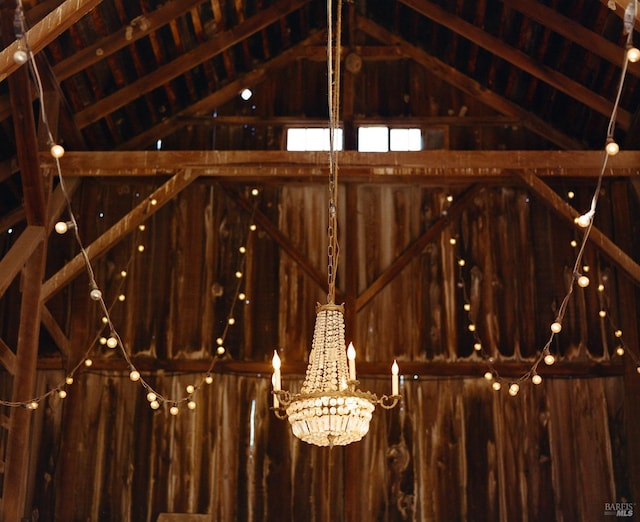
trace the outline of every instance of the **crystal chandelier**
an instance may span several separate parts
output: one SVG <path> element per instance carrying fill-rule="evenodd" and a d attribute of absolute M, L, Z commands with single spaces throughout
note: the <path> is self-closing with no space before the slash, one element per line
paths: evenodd
<path fill-rule="evenodd" d="M 339 71 L 342 1 L 338 0 L 336 22 L 337 43 L 334 60 L 332 28 L 332 0 L 327 0 L 328 43 L 327 47 L 330 149 L 329 154 L 328 292 L 327 304 L 316 306 L 316 319 L 310 356 L 305 378 L 299 393 L 291 393 L 281 389 L 281 361 L 276 351 L 273 357 L 273 408 L 276 416 L 281 419 L 288 418 L 294 435 L 307 443 L 323 446 L 346 445 L 360 440 L 367 434 L 371 417 L 376 405 L 389 409 L 397 405 L 400 398 L 398 390 L 398 364 L 394 361 L 392 368 L 392 395 L 378 398 L 375 394 L 358 390 L 355 365 L 355 350 L 352 344 L 346 349 L 345 340 L 344 306 L 335 304 L 335 285 L 339 251 L 337 239 L 337 180 L 338 170 L 334 142 L 334 136 L 338 118 L 339 96 L 339 73 L 334 84 L 334 66 Z"/>

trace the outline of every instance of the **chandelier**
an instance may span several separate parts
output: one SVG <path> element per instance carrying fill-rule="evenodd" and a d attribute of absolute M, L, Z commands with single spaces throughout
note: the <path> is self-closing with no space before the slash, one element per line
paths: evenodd
<path fill-rule="evenodd" d="M 359 382 L 356 378 L 355 350 L 351 342 L 347 350 L 345 343 L 344 306 L 335 304 L 335 286 L 339 251 L 337 237 L 337 188 L 338 168 L 333 137 L 338 123 L 340 44 L 342 0 L 338 0 L 336 22 L 337 44 L 333 53 L 333 31 L 332 0 L 327 0 L 328 43 L 327 48 L 329 117 L 329 195 L 328 218 L 328 289 L 327 304 L 316 306 L 316 320 L 306 376 L 299 393 L 292 393 L 281 388 L 281 361 L 276 351 L 273 357 L 273 410 L 279 419 L 288 419 L 294 435 L 307 443 L 323 446 L 346 445 L 360 440 L 367 434 L 371 418 L 376 405 L 389 409 L 397 405 L 400 397 L 398 390 L 398 366 L 395 360 L 392 366 L 392 395 L 378 398 L 374 393 L 358 390 Z M 338 72 L 334 83 L 334 67 Z"/>

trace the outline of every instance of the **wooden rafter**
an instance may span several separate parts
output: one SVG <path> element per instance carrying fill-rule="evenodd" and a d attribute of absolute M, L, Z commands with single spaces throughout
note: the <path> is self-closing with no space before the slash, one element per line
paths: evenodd
<path fill-rule="evenodd" d="M 320 39 L 321 33 L 316 33 L 246 74 L 239 77 L 213 93 L 207 96 L 176 114 L 167 118 L 128 141 L 118 146 L 120 150 L 137 149 L 144 148 L 158 139 L 173 133 L 189 124 L 189 118 L 205 114 L 210 114 L 213 109 L 222 105 L 237 95 L 242 88 L 254 86 L 262 82 L 275 72 L 303 55 L 305 46 L 317 43 Z"/>
<path fill-rule="evenodd" d="M 242 41 L 250 36 L 276 22 L 279 18 L 304 6 L 309 0 L 279 0 L 281 1 L 233 28 L 218 35 L 211 40 L 202 44 L 189 52 L 172 61 L 157 68 L 154 71 L 110 95 L 97 101 L 76 115 L 76 123 L 81 129 L 99 120 L 108 114 L 147 93 L 163 85 Z"/>
<path fill-rule="evenodd" d="M 521 70 L 525 71 L 556 89 L 581 102 L 595 111 L 608 117 L 612 112 L 614 104 L 575 81 L 548 67 L 539 64 L 526 54 L 505 44 L 499 39 L 487 33 L 481 29 L 446 11 L 435 4 L 426 0 L 399 0 L 404 4 L 437 23 L 444 26 L 481 47 L 510 63 Z M 617 113 L 618 122 L 622 128 L 628 129 L 631 123 L 631 115 L 628 111 L 619 109 Z"/>
<path fill-rule="evenodd" d="M 542 177 L 570 177 L 593 178 L 599 174 L 602 163 L 602 151 L 467 151 L 432 150 L 415 152 L 364 153 L 353 151 L 338 152 L 342 179 L 362 179 L 379 183 L 400 183 L 407 181 L 435 182 L 441 185 L 465 181 L 512 177 L 514 171 L 530 170 Z M 177 169 L 188 168 L 199 175 L 227 178 L 237 181 L 245 179 L 264 182 L 287 179 L 327 180 L 326 152 L 248 151 L 141 151 L 97 152 L 68 152 L 62 159 L 63 172 L 68 176 L 87 177 L 111 176 L 115 177 L 152 176 L 175 173 Z M 640 151 L 623 151 L 609 159 L 606 177 L 632 177 L 640 174 Z M 50 168 L 54 163 L 49 154 L 42 154 L 41 160 L 43 167 Z"/>
<path fill-rule="evenodd" d="M 581 214 L 575 210 L 552 189 L 530 170 L 518 173 L 518 176 L 532 192 L 539 196 L 544 203 L 552 210 L 575 226 L 574 219 Z M 630 277 L 636 285 L 640 285 L 640 265 L 636 262 L 603 233 L 594 226 L 591 230 L 589 240 L 607 257 L 619 268 Z"/>
<path fill-rule="evenodd" d="M 541 24 L 550 30 L 579 45 L 597 55 L 620 67 L 624 64 L 625 49 L 602 37 L 598 34 L 587 29 L 579 23 L 558 13 L 556 10 L 552 9 L 537 1 L 531 0 L 502 0 L 504 4 L 518 11 Z M 628 63 L 628 71 L 636 76 L 640 76 L 640 63 Z"/>
<path fill-rule="evenodd" d="M 70 57 L 60 62 L 52 68 L 58 80 L 62 81 L 79 72 L 96 64 L 143 37 L 167 24 L 171 21 L 187 12 L 196 5 L 200 4 L 202 0 L 174 0 L 164 4 L 159 8 L 134 20 L 128 25 L 75 53 Z"/>
<path fill-rule="evenodd" d="M 34 54 L 38 53 L 56 38 L 102 2 L 102 0 L 67 0 L 58 7 L 26 33 L 26 38 L 30 48 Z M 18 47 L 19 42 L 15 41 L 0 52 L 0 82 L 18 69 L 18 64 L 13 60 L 13 56 Z"/>
<path fill-rule="evenodd" d="M 580 143 L 559 131 L 534 114 L 523 109 L 518 105 L 495 93 L 486 87 L 435 57 L 371 21 L 363 17 L 358 17 L 357 22 L 360 29 L 377 40 L 387 42 L 398 47 L 402 53 L 427 68 L 430 72 L 461 91 L 474 97 L 484 104 L 504 115 L 518 118 L 525 127 L 561 147 L 570 150 L 577 150 L 583 147 Z"/>
<path fill-rule="evenodd" d="M 156 190 L 147 198 L 117 222 L 85 249 L 87 259 L 90 261 L 98 257 L 107 251 L 151 215 L 168 203 L 197 178 L 197 174 L 193 173 L 189 168 L 177 173 Z M 44 303 L 85 269 L 85 257 L 81 252 L 70 261 L 43 284 L 40 301 Z"/>

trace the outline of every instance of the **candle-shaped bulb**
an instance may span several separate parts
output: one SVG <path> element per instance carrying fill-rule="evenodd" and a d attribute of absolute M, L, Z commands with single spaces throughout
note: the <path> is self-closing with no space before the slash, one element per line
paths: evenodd
<path fill-rule="evenodd" d="M 398 376 L 399 372 L 399 368 L 396 360 L 394 360 L 394 362 L 392 366 L 392 395 L 399 395 L 399 380 Z"/>
<path fill-rule="evenodd" d="M 273 380 L 273 385 L 274 391 L 279 391 L 281 388 L 281 380 L 280 373 L 281 361 L 278 354 L 276 350 L 274 350 L 274 355 L 272 359 L 272 365 L 274 369 L 273 377 L 272 382 Z"/>
<path fill-rule="evenodd" d="M 349 380 L 354 381 L 356 380 L 356 374 L 355 363 L 356 353 L 354 348 L 353 343 L 349 343 L 347 351 L 348 364 L 349 368 Z"/>

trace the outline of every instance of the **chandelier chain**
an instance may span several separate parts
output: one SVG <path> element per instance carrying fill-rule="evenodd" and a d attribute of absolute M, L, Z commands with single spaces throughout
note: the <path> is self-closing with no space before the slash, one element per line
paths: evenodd
<path fill-rule="evenodd" d="M 335 142 L 335 132 L 338 127 L 339 117 L 340 95 L 341 34 L 342 30 L 342 0 L 337 0 L 337 8 L 335 29 L 336 35 L 334 45 L 332 0 L 327 0 L 327 62 L 329 129 L 329 188 L 328 227 L 327 231 L 328 239 L 328 265 L 327 272 L 328 292 L 327 301 L 331 304 L 335 304 L 335 292 L 337 269 L 339 257 L 339 247 L 337 234 L 338 164 Z"/>

